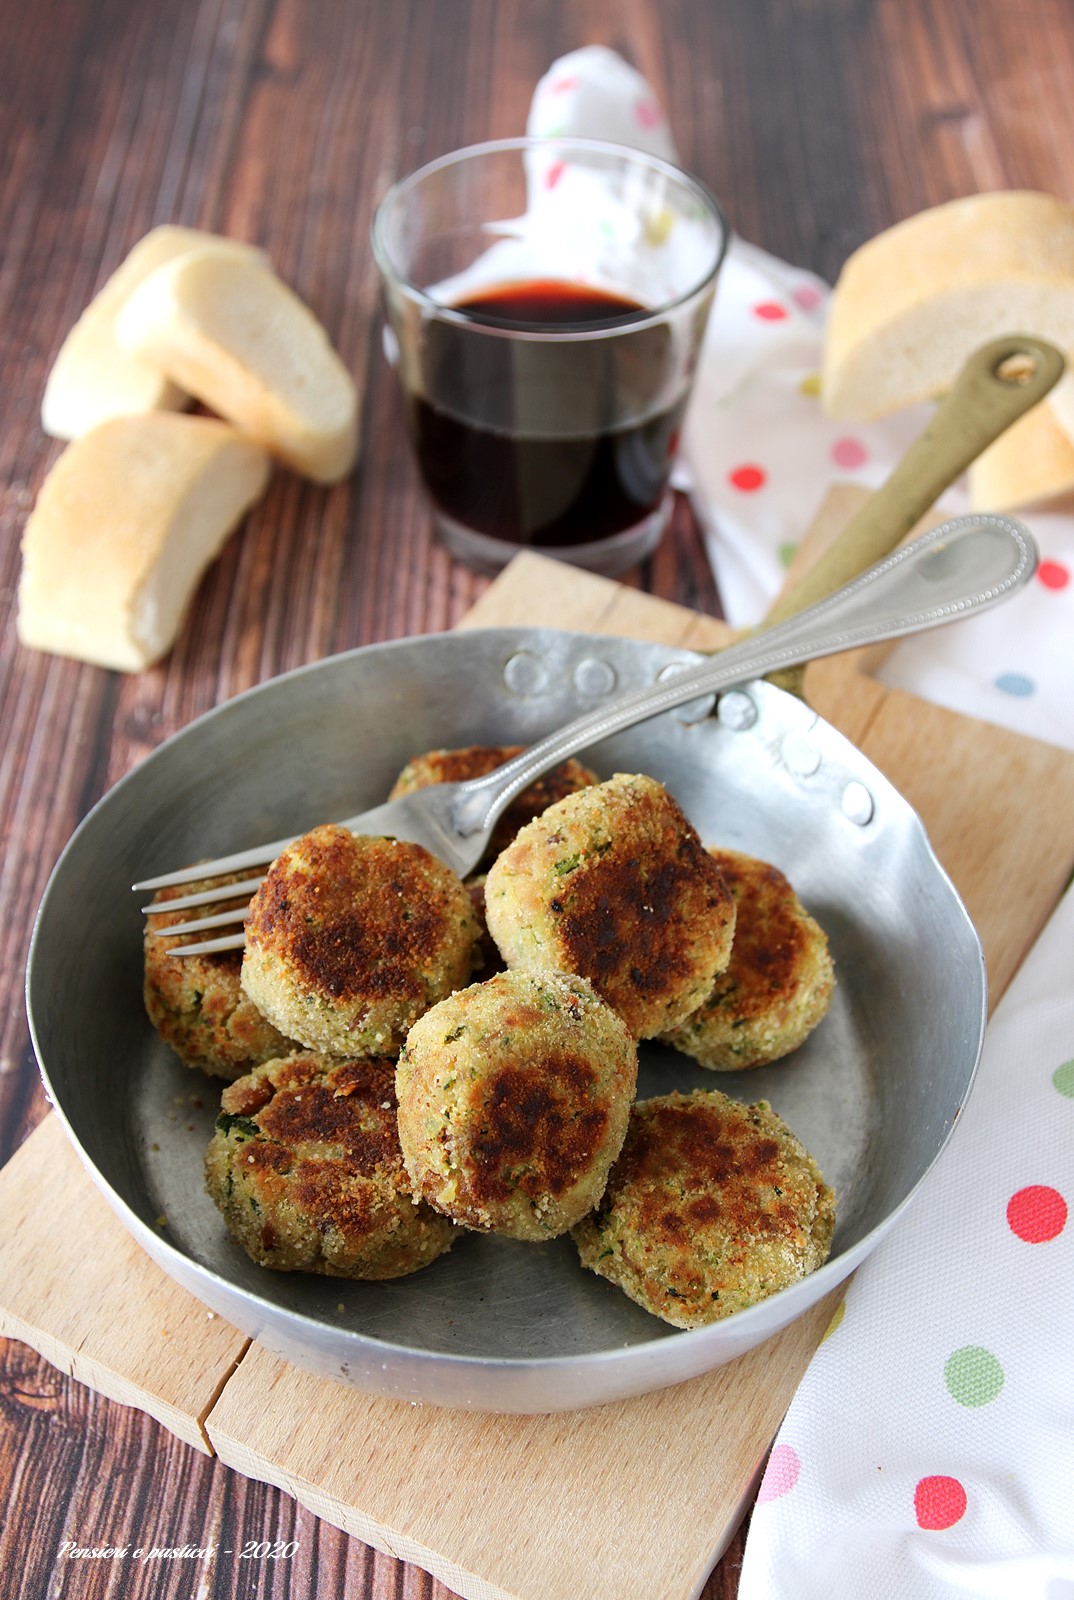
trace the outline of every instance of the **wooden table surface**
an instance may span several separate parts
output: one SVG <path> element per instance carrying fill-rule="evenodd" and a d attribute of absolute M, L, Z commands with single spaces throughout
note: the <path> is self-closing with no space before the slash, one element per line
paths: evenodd
<path fill-rule="evenodd" d="M 282 670 L 367 642 L 451 627 L 485 586 L 435 546 L 403 436 L 401 403 L 380 354 L 377 284 L 367 239 L 374 202 L 393 179 L 452 147 L 522 131 L 532 85 L 556 56 L 585 42 L 612 45 L 646 73 L 669 109 L 681 157 L 720 197 L 744 237 L 832 279 L 849 251 L 877 230 L 925 206 L 989 187 L 1035 187 L 1073 199 L 1074 19 L 1066 0 L 625 0 L 574 0 L 570 6 L 490 0 L 184 0 L 160 7 L 131 0 L 0 0 L 0 340 L 4 425 L 0 435 L 0 818 L 0 1158 L 5 1161 L 47 1110 L 24 1023 L 22 979 L 32 918 L 52 865 L 80 818 L 107 788 L 166 737 L 217 702 Z M 21 527 L 59 447 L 40 431 L 39 404 L 50 363 L 74 319 L 140 235 L 168 220 L 255 240 L 316 311 L 366 390 L 362 464 L 352 479 L 326 492 L 283 472 L 203 583 L 174 653 L 156 670 L 127 677 L 20 649 L 13 630 Z M 104 1401 L 16 1343 L 0 1347 L 0 1588 L 10 1596 L 238 1597 L 450 1600 L 441 1583 L 349 1539 L 278 1493 L 191 1451 L 141 1415 Z M 207 1581 L 186 1562 L 148 1566 L 64 1560 L 62 1542 L 122 1544 L 152 1535 L 161 1544 L 297 1541 L 290 1561 L 218 1561 Z M 689 510 L 682 503 L 660 551 L 625 581 L 706 611 L 718 609 L 718 596 Z M 709 1579 L 703 1600 L 737 1594 L 741 1533 Z"/>

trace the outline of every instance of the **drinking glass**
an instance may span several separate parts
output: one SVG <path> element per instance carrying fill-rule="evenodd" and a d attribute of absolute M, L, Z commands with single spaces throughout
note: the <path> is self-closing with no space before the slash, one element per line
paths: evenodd
<path fill-rule="evenodd" d="M 637 150 L 590 140 L 517 138 L 478 145 L 444 156 L 395 184 L 377 208 L 372 236 L 414 452 L 440 537 L 453 556 L 490 573 L 526 547 L 605 574 L 617 574 L 652 553 L 667 523 L 671 497 L 668 481 L 729 230 L 719 205 L 702 184 L 671 164 Z"/>

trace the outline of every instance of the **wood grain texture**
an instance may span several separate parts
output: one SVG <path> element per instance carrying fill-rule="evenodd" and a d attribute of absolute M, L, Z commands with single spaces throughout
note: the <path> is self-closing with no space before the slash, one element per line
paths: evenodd
<path fill-rule="evenodd" d="M 740 1361 L 671 1390 L 573 1416 L 489 1417 L 422 1409 L 349 1391 L 297 1370 L 222 1327 L 213 1327 L 219 1362 L 207 1346 L 204 1309 L 165 1280 L 98 1201 L 54 1118 L 48 1118 L 0 1176 L 0 1279 L 4 1284 L 0 1324 L 97 1388 L 143 1409 L 187 1440 L 208 1439 L 222 1461 L 250 1477 L 277 1485 L 313 1513 L 384 1553 L 433 1573 L 468 1600 L 571 1600 L 580 1587 L 593 1600 L 617 1600 L 629 1581 L 647 1595 L 690 1600 L 738 1517 L 743 1493 L 842 1291 Z M 855 688 L 861 652 L 833 660 L 821 685 L 835 721 L 848 706 L 864 746 L 922 790 L 920 811 L 957 886 L 990 915 L 983 931 L 995 999 L 1057 896 L 1074 856 L 1074 825 L 1049 830 L 1037 825 L 1056 794 L 1074 795 L 1074 756 L 940 710 L 879 685 L 868 703 Z M 515 561 L 485 592 L 463 625 L 555 624 L 566 614 L 579 629 L 712 647 L 727 641 L 726 623 L 530 554 Z M 836 495 L 802 544 L 803 561 L 816 556 L 854 508 L 854 496 Z M 1025 798 L 1014 828 L 1006 797 L 1012 785 Z M 651 1530 L 641 1543 L 622 1540 L 622 1522 Z M 1049 838 L 1049 864 L 1035 859 L 1041 836 Z M 118 1330 L 112 1308 L 134 1302 Z"/>
<path fill-rule="evenodd" d="M 128 1292 L 145 1260 L 143 1250 L 117 1225 L 103 1198 L 87 1183 L 78 1182 L 76 1205 L 58 1176 L 69 1169 L 71 1150 L 58 1117 L 46 1117 L 0 1174 L 0 1213 L 5 1218 L 0 1240 L 0 1280 L 4 1285 L 0 1329 L 6 1336 L 27 1339 L 56 1367 L 108 1397 L 146 1409 L 179 1438 L 208 1453 L 203 1421 L 246 1347 L 247 1340 L 160 1275 L 144 1298 Z"/>
<path fill-rule="evenodd" d="M 805 1365 L 845 1292 L 842 1285 L 775 1340 L 692 1382 L 625 1402 L 574 1413 L 521 1417 L 494 1417 L 424 1408 L 363 1396 L 329 1399 L 324 1384 L 253 1346 L 208 1419 L 209 1435 L 222 1460 L 257 1477 L 266 1475 L 333 1522 L 436 1573 L 470 1600 L 614 1600 L 633 1593 L 655 1600 L 687 1600 L 698 1591 L 763 1457 L 763 1444 L 797 1384 L 789 1375 Z M 645 1539 L 624 1538 L 624 1527 L 646 1528 Z"/>
<path fill-rule="evenodd" d="M 1074 199 L 1069 159 L 1074 111 L 1074 20 L 1066 0 L 757 0 L 523 4 L 521 0 L 370 0 L 200 0 L 157 8 L 126 0 L 0 0 L 0 351 L 5 426 L 0 431 L 0 954 L 0 1158 L 10 1156 L 45 1112 L 21 1006 L 22 975 L 32 918 L 51 867 L 77 822 L 109 785 L 193 715 L 277 671 L 359 643 L 453 625 L 485 587 L 435 547 L 402 436 L 400 402 L 380 358 L 367 230 L 375 200 L 391 179 L 453 145 L 519 130 L 533 83 L 556 55 L 583 42 L 605 42 L 636 61 L 669 105 L 682 157 L 721 197 L 742 235 L 830 278 L 857 243 L 918 208 L 987 186 L 1035 186 Z M 19 533 L 57 445 L 40 434 L 38 409 L 48 367 L 68 327 L 138 237 L 162 220 L 220 229 L 260 242 L 324 320 L 366 391 L 362 466 L 353 480 L 326 493 L 283 474 L 205 579 L 175 653 L 155 671 L 132 679 L 19 650 L 13 628 Z M 82 1600 L 118 1593 L 115 1574 L 57 1563 L 63 1538 L 136 1534 L 151 1521 L 177 1544 L 189 1530 L 223 1529 L 230 1543 L 272 1529 L 298 1529 L 302 1557 L 270 1567 L 216 1561 L 204 1594 L 287 1600 L 330 1594 L 373 1600 L 445 1600 L 446 1588 L 317 1522 L 278 1492 L 248 1483 L 48 1367 L 18 1344 L 3 1345 L 0 1481 L 10 1511 L 0 1532 L 0 1563 L 12 1595 L 78 1594 Z M 711 613 L 717 604 L 695 529 L 681 510 L 669 538 L 630 584 Z M 188 1596 L 190 1572 L 159 1566 L 126 1572 L 124 1596 Z M 736 1592 L 737 1543 L 704 1589 L 705 1600 L 726 1600 Z"/>

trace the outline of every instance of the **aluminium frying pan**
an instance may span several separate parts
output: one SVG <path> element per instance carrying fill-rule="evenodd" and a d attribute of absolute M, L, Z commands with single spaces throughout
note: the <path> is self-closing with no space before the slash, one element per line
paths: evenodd
<path fill-rule="evenodd" d="M 202 1158 L 215 1121 L 215 1087 L 181 1065 L 154 1032 L 141 1007 L 141 919 L 126 887 L 155 863 L 180 861 L 297 831 L 381 801 L 404 762 L 424 748 L 481 743 L 530 743 L 593 705 L 594 694 L 629 692 L 694 655 L 665 646 L 533 628 L 437 635 L 367 647 L 282 676 L 214 710 L 168 741 L 105 796 L 78 829 L 54 871 L 35 925 L 26 986 L 32 1035 L 48 1093 L 89 1172 L 128 1229 L 169 1275 L 244 1332 L 311 1371 L 382 1394 L 456 1407 L 529 1412 L 582 1407 L 677 1383 L 741 1354 L 778 1331 L 847 1276 L 889 1230 L 945 1144 L 973 1080 L 987 1011 L 983 956 L 975 930 L 911 808 L 861 753 L 795 696 L 764 682 L 657 719 L 596 746 L 585 758 L 601 774 L 644 770 L 668 785 L 708 842 L 751 852 L 780 866 L 829 935 L 839 979 L 831 1013 L 797 1054 L 768 1068 L 716 1077 L 655 1042 L 642 1045 L 639 1096 L 715 1084 L 740 1099 L 767 1098 L 814 1154 L 838 1195 L 838 1224 L 831 1260 L 810 1278 L 709 1328 L 677 1332 L 580 1267 L 569 1237 L 538 1245 L 467 1234 L 448 1255 L 407 1280 L 359 1283 L 261 1270 L 233 1244 L 202 1183 Z M 98 920 L 87 938 L 84 912 Z"/>

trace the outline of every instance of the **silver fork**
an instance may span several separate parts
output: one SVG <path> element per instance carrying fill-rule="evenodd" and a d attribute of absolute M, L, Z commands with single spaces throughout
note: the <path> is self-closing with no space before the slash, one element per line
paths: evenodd
<path fill-rule="evenodd" d="M 1031 534 L 1018 522 L 992 514 L 954 518 L 925 534 L 820 601 L 774 627 L 754 633 L 658 686 L 635 691 L 576 719 L 484 777 L 463 782 L 429 786 L 345 820 L 341 825 L 356 833 L 396 837 L 424 845 L 464 877 L 484 853 L 493 826 L 507 805 L 537 778 L 568 757 L 639 722 L 698 698 L 826 655 L 920 631 L 995 605 L 1031 578 L 1039 559 Z M 268 865 L 293 840 L 288 838 L 137 883 L 135 891 L 154 890 Z M 144 907 L 144 911 L 177 910 L 253 895 L 263 878 L 259 876 Z M 243 922 L 247 906 L 157 930 L 162 934 L 195 933 Z M 241 948 L 245 938 L 241 932 L 171 949 L 176 956 Z"/>

